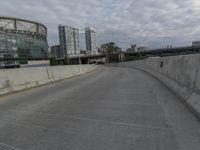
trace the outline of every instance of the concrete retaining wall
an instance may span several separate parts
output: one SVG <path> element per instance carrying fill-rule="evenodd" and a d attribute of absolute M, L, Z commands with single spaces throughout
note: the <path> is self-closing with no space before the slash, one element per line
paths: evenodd
<path fill-rule="evenodd" d="M 35 87 L 42 85 L 71 77 L 78 75 L 80 75 L 94 70 L 98 67 L 94 65 L 76 65 L 72 66 L 63 66 L 47 67 L 29 68 L 9 69 L 4 69 L 0 70 L 0 95 L 4 95 L 4 94 L 16 92 L 25 89 Z"/>
<path fill-rule="evenodd" d="M 149 73 L 161 81 L 171 89 L 178 97 L 182 99 L 185 104 L 200 118 L 200 55 L 186 55 L 184 56 L 165 57 L 161 58 L 151 58 L 139 61 L 121 63 L 119 66 L 130 67 L 134 67 Z"/>

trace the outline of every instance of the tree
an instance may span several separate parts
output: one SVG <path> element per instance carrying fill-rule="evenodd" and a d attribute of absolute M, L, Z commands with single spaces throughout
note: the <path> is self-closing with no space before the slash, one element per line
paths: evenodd
<path fill-rule="evenodd" d="M 105 54 L 109 54 L 107 55 L 114 54 L 121 52 L 121 48 L 117 46 L 116 45 L 114 42 L 108 42 L 110 43 L 106 43 L 101 45 L 101 49 L 100 53 Z"/>
<path fill-rule="evenodd" d="M 117 46 L 116 46 L 114 42 L 110 42 L 108 43 L 102 44 L 101 47 L 101 52 L 99 53 L 103 54 L 106 54 L 106 61 L 110 63 L 117 62 L 119 62 L 119 53 L 121 52 L 121 48 Z"/>

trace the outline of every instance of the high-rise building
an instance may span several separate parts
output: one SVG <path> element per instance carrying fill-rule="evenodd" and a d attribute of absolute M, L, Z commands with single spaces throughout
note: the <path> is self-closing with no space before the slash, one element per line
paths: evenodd
<path fill-rule="evenodd" d="M 85 29 L 86 46 L 86 50 L 92 52 L 90 53 L 95 54 L 99 51 L 97 51 L 96 42 L 96 30 L 94 28 L 88 27 L 86 28 Z"/>
<path fill-rule="evenodd" d="M 79 30 L 75 28 L 67 26 L 59 25 L 58 29 L 59 31 L 60 50 L 60 57 L 63 58 L 67 57 L 80 55 L 79 38 Z"/>

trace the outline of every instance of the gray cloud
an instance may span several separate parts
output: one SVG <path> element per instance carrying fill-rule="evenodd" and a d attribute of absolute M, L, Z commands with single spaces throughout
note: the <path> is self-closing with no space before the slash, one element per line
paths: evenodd
<path fill-rule="evenodd" d="M 58 37 L 57 26 L 60 24 L 64 24 L 76 27 L 83 31 L 86 26 L 92 26 L 96 28 L 98 33 L 98 39 L 99 43 L 113 40 L 125 49 L 127 47 L 132 43 L 137 43 L 141 45 L 153 47 L 162 47 L 172 43 L 175 46 L 191 45 L 191 41 L 200 39 L 200 28 L 199 24 L 200 20 L 200 1 L 194 0 L 141 0 L 98 0 L 72 0 L 74 1 L 66 0 L 29 0 L 31 1 L 23 0 L 7 0 L 5 1 L 1 0 L 0 11 L 0 15 L 11 16 L 38 21 L 46 25 L 48 29 L 49 45 L 58 44 Z"/>

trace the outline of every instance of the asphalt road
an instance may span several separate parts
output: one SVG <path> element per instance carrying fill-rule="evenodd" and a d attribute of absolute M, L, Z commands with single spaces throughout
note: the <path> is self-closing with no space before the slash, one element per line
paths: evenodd
<path fill-rule="evenodd" d="M 200 122 L 169 90 L 158 81 L 149 75 L 134 69 L 126 68 L 121 68 L 103 67 L 92 73 L 45 86 L 10 95 L 6 96 L 0 98 L 0 150 L 18 149 L 27 150 L 200 150 Z"/>

